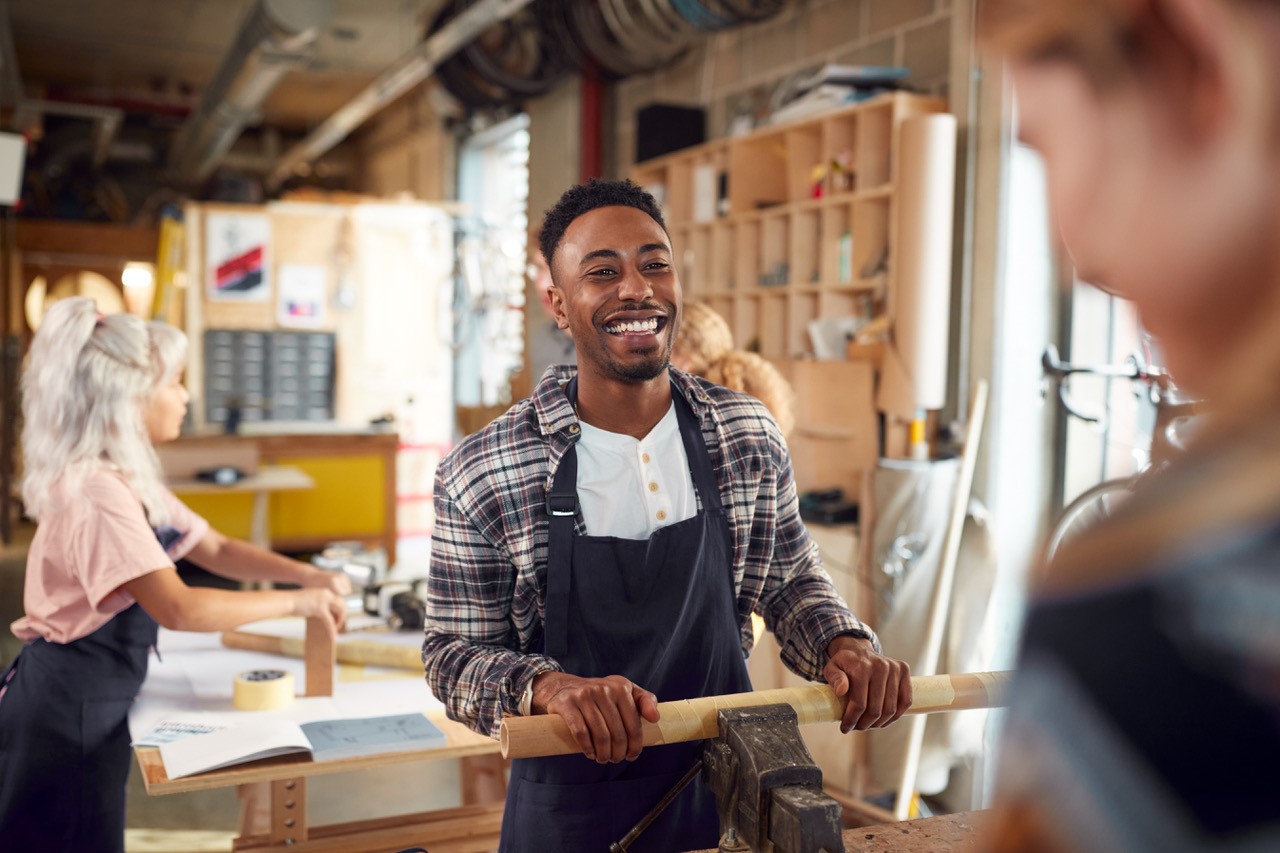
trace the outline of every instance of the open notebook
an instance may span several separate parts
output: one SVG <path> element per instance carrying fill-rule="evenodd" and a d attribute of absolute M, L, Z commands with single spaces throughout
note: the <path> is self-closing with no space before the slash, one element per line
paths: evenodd
<path fill-rule="evenodd" d="M 316 762 L 356 756 L 433 748 L 445 745 L 448 739 L 441 730 L 419 712 L 378 717 L 322 720 L 299 724 L 283 718 L 263 718 L 205 733 L 194 734 L 159 745 L 167 776 L 172 779 L 273 756 L 291 753 L 309 754 Z"/>

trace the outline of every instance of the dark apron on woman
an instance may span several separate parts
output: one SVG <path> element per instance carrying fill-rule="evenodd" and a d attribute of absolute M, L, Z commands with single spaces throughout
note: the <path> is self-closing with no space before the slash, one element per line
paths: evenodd
<path fill-rule="evenodd" d="M 741 645 L 734 591 L 729 527 L 707 449 L 687 402 L 672 388 L 681 435 L 702 508 L 695 517 L 661 528 L 646 540 L 575 535 L 577 460 L 574 446 L 564 455 L 549 494 L 550 525 L 544 651 L 571 674 L 589 678 L 620 674 L 667 701 L 751 690 Z M 579 755 L 513 760 L 501 836 L 502 853 L 557 851 L 607 851 L 610 844 L 620 840 L 688 770 L 701 754 L 701 742 L 646 747 L 636 761 L 602 765 Z M 719 833 L 714 799 L 699 777 L 681 794 L 629 849 L 636 851 L 669 851 L 716 847 Z M 576 380 L 568 389 L 571 399 L 576 395 Z"/>
<path fill-rule="evenodd" d="M 0 849 L 17 851 L 123 853 L 126 787 L 131 764 L 131 743 L 127 714 L 145 678 L 149 653 L 157 641 L 158 623 L 136 602 L 89 635 L 62 645 L 39 638 L 25 645 L 5 675 L 0 700 Z"/>

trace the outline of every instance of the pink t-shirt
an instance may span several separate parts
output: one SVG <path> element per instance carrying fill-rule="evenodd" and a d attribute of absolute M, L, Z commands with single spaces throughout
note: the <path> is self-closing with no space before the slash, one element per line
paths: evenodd
<path fill-rule="evenodd" d="M 11 624 L 12 633 L 25 642 L 40 636 L 51 642 L 68 643 L 94 632 L 135 601 L 121 585 L 158 569 L 173 568 L 174 561 L 188 554 L 209 531 L 209 523 L 181 503 L 171 492 L 163 491 L 171 513 L 169 525 L 183 535 L 166 551 L 149 525 L 142 505 L 118 470 L 103 468 L 89 476 L 83 490 L 85 501 L 73 501 L 39 523 L 28 553 L 24 592 L 24 616 Z"/>

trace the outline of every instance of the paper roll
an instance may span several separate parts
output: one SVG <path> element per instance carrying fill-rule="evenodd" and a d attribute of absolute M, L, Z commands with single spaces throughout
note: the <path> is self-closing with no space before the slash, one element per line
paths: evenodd
<path fill-rule="evenodd" d="M 945 406 L 948 365 L 956 138 L 956 118 L 948 113 L 921 115 L 904 120 L 901 126 L 898 203 L 896 292 L 892 293 L 893 340 L 910 383 L 915 410 L 936 410 Z M 915 413 L 909 411 L 901 414 L 909 419 Z"/>
<path fill-rule="evenodd" d="M 241 673 L 235 676 L 233 684 L 233 704 L 236 709 L 250 711 L 274 710 L 288 706 L 294 700 L 296 693 L 295 679 L 292 673 L 280 670 L 254 670 Z"/>

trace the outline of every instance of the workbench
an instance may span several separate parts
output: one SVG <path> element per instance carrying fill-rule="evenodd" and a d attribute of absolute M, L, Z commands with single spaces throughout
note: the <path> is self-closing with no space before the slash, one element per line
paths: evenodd
<path fill-rule="evenodd" d="M 153 658 L 146 681 L 130 715 L 130 730 L 136 741 L 164 720 L 228 724 L 259 714 L 280 714 L 297 721 L 421 711 L 446 734 L 446 746 L 318 762 L 299 755 L 279 756 L 176 779 L 168 778 L 158 747 L 137 747 L 135 753 L 147 793 L 157 795 L 235 787 L 242 801 L 239 835 L 233 843 L 233 851 L 289 850 L 293 853 L 357 853 L 429 846 L 433 853 L 468 853 L 496 849 L 503 802 L 468 802 L 465 764 L 470 756 L 492 757 L 500 751 L 498 743 L 446 718 L 441 703 L 432 696 L 420 674 L 374 673 L 381 676 L 367 680 L 344 680 L 340 671 L 332 696 L 300 697 L 288 708 L 267 712 L 234 711 L 231 700 L 233 675 L 251 669 L 280 669 L 294 673 L 302 693 L 305 669 L 303 660 L 223 648 L 218 635 L 162 631 L 158 643 L 159 659 Z M 464 759 L 463 805 L 457 808 L 336 824 L 314 826 L 307 815 L 306 788 L 309 777 L 372 769 L 415 761 Z M 416 631 L 400 636 L 400 644 L 421 642 Z"/>
<path fill-rule="evenodd" d="M 979 850 L 980 830 L 983 812 L 971 811 L 948 815 L 846 829 L 843 834 L 846 853 L 945 853 L 975 853 Z M 697 853 L 717 853 L 713 849 Z"/>

